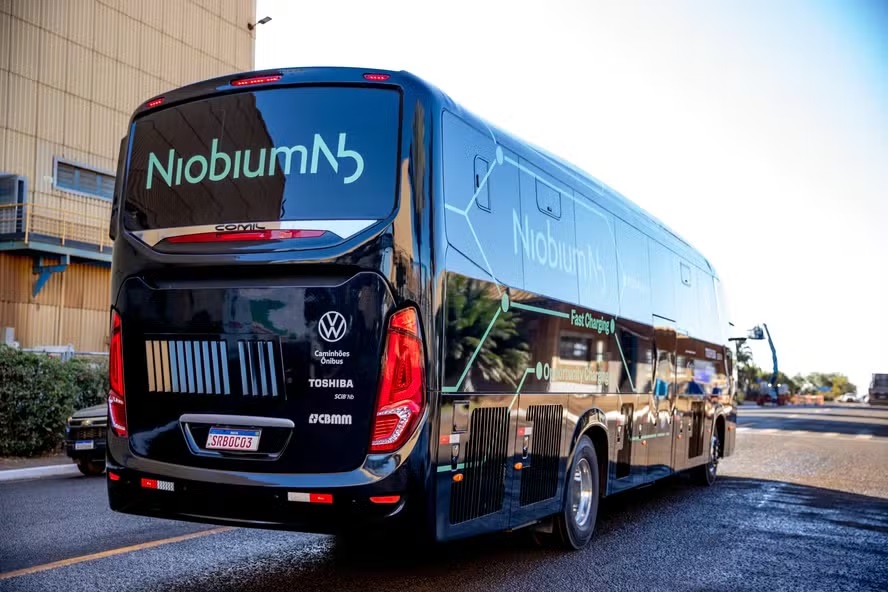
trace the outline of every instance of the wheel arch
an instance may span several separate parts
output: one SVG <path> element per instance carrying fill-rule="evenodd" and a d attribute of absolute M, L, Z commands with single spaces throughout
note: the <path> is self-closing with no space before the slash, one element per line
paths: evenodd
<path fill-rule="evenodd" d="M 578 421 L 570 448 L 568 458 L 572 457 L 580 438 L 585 435 L 591 440 L 596 453 L 599 475 L 599 498 L 605 497 L 607 493 L 609 458 L 609 433 L 604 412 L 596 407 L 585 412 Z"/>

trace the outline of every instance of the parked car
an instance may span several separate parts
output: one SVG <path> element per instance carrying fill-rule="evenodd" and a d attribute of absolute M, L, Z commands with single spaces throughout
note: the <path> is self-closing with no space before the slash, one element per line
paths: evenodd
<path fill-rule="evenodd" d="M 82 474 L 89 476 L 100 475 L 105 471 L 106 440 L 107 422 L 107 406 L 103 404 L 76 411 L 67 421 L 66 428 L 66 453 L 77 465 Z"/>

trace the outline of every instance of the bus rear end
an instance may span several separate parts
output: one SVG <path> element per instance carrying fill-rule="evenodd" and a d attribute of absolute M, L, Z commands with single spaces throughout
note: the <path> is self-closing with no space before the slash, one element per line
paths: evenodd
<path fill-rule="evenodd" d="M 427 453 L 426 415 L 429 409 L 422 295 L 403 286 L 416 284 L 411 264 L 398 267 L 402 286 L 395 285 L 392 261 L 401 241 L 417 242 L 393 232 L 399 216 L 412 215 L 401 153 L 404 89 L 385 74 L 366 75 L 349 70 L 264 73 L 194 85 L 149 102 L 134 115 L 124 147 L 112 231 L 115 236 L 111 310 L 108 478 L 109 502 L 115 511 L 186 520 L 331 533 L 356 523 L 397 521 L 419 507 Z"/>

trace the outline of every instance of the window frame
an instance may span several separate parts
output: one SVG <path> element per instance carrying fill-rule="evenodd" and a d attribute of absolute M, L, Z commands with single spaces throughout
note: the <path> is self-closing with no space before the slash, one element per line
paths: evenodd
<path fill-rule="evenodd" d="M 97 167 L 62 157 L 55 156 L 53 159 L 53 168 L 52 185 L 53 189 L 85 197 L 103 200 L 109 203 L 113 201 L 114 188 L 116 184 L 116 175 L 110 172 Z M 75 169 L 86 170 L 100 176 L 104 176 L 110 178 L 113 182 L 110 196 L 106 196 L 77 189 L 61 186 L 58 182 L 58 170 L 60 164 L 66 165 Z M 79 174 L 75 170 L 76 178 L 79 178 Z"/>

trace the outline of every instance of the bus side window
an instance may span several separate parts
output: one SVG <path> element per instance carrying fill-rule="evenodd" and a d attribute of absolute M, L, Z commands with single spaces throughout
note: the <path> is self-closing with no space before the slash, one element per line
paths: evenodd
<path fill-rule="evenodd" d="M 489 165 L 488 161 L 477 155 L 474 160 L 474 190 L 473 192 L 477 194 L 476 198 L 476 202 L 479 208 L 488 212 L 491 212 L 489 187 L 491 180 L 489 176 L 485 182 L 485 177 L 488 173 Z"/>
<path fill-rule="evenodd" d="M 537 178 L 536 183 L 536 191 L 537 205 L 541 212 L 556 219 L 561 219 L 561 196 L 560 192 L 551 187 Z"/>

